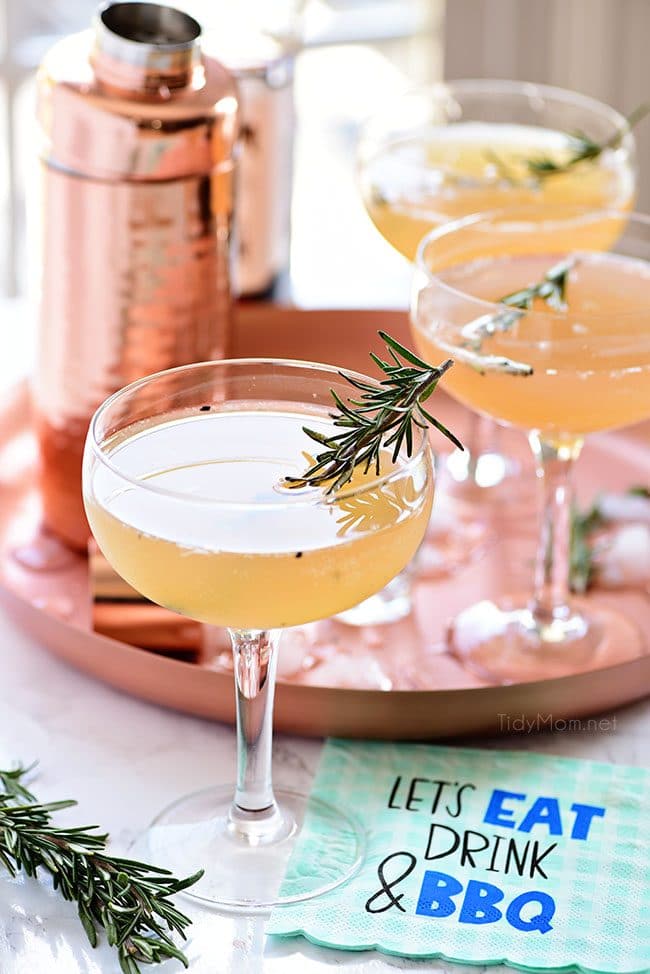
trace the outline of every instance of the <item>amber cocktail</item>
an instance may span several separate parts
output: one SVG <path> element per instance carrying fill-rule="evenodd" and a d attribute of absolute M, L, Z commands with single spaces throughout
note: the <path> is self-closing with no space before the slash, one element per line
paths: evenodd
<path fill-rule="evenodd" d="M 534 595 L 505 598 L 498 604 L 485 601 L 463 612 L 450 629 L 450 647 L 484 675 L 508 681 L 556 676 L 607 663 L 608 655 L 624 643 L 631 656 L 642 649 L 639 635 L 630 622 L 608 609 L 591 607 L 571 598 L 568 591 L 572 468 L 587 434 L 631 424 L 650 417 L 650 218 L 617 211 L 584 211 L 568 208 L 563 218 L 538 223 L 529 209 L 468 217 L 434 231 L 424 239 L 419 250 L 413 296 L 412 321 L 415 339 L 423 357 L 431 361 L 441 353 L 454 357 L 456 365 L 444 382 L 446 390 L 474 410 L 527 431 L 535 457 L 538 477 L 544 488 L 543 531 L 538 554 Z M 547 299 L 538 295 L 525 302 L 532 284 L 562 278 L 562 288 Z M 617 242 L 608 254 L 588 249 L 593 225 Z"/>
<path fill-rule="evenodd" d="M 92 420 L 85 453 L 84 492 L 87 514 L 97 542 L 114 568 L 136 589 L 151 600 L 200 621 L 228 627 L 233 646 L 238 732 L 238 775 L 236 785 L 215 788 L 180 800 L 157 818 L 144 840 L 147 854 L 162 865 L 187 871 L 192 863 L 207 871 L 190 895 L 236 910 L 267 909 L 272 903 L 310 898 L 345 881 L 360 863 L 364 836 L 349 813 L 312 800 L 309 813 L 315 854 L 327 862 L 326 877 L 299 876 L 279 887 L 305 811 L 308 796 L 291 792 L 274 793 L 271 782 L 272 709 L 279 630 L 341 612 L 370 596 L 404 568 L 419 546 L 430 515 L 433 492 L 431 458 L 426 434 L 418 428 L 411 455 L 381 456 L 380 473 L 358 467 L 350 483 L 334 494 L 316 486 L 289 487 L 285 477 L 301 478 L 315 446 L 302 427 L 332 436 L 332 388 L 347 399 L 351 388 L 335 369 L 313 364 L 270 360 L 241 360 L 201 364 L 164 372 L 134 383 L 107 400 Z M 336 856 L 332 856 L 331 837 L 336 836 Z"/>

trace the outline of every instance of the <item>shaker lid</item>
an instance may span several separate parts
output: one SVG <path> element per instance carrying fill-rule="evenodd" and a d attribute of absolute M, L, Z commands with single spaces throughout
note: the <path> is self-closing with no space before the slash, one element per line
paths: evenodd
<path fill-rule="evenodd" d="M 230 159 L 237 126 L 237 92 L 232 74 L 215 59 L 203 57 L 198 41 L 202 31 L 195 18 L 166 5 L 141 2 L 115 2 L 103 7 L 95 19 L 94 30 L 62 38 L 47 52 L 38 74 L 37 110 L 42 133 L 41 158 L 61 170 L 96 179 L 146 181 L 179 179 L 211 171 L 217 163 Z"/>
<path fill-rule="evenodd" d="M 188 77 L 199 56 L 197 41 L 201 34 L 201 28 L 198 22 L 188 14 L 171 6 L 149 2 L 112 2 L 99 9 L 95 22 L 95 63 L 99 75 L 104 66 L 108 74 L 120 74 L 119 65 L 145 71 L 154 75 L 163 76 L 169 79 L 172 87 L 187 83 Z"/>

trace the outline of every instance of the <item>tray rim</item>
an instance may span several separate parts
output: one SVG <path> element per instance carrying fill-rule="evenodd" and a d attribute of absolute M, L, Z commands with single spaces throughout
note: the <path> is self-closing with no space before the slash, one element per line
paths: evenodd
<path fill-rule="evenodd" d="M 415 740 L 465 736 L 479 734 L 494 736 L 510 732 L 494 723 L 487 724 L 481 713 L 486 708 L 495 718 L 501 714 L 531 719 L 545 715 L 540 709 L 553 697 L 557 702 L 557 713 L 553 713 L 553 722 L 590 717 L 608 710 L 636 702 L 650 695 L 650 654 L 637 659 L 570 676 L 510 685 L 430 690 L 381 690 L 300 685 L 278 680 L 275 729 L 312 737 L 339 736 Z M 43 648 L 80 670 L 136 698 L 188 714 L 232 723 L 234 719 L 234 686 L 231 674 L 155 654 L 73 625 L 32 605 L 4 584 L 0 584 L 0 605 L 29 633 L 39 639 Z M 310 727 L 301 719 L 294 719 L 281 711 L 292 711 L 296 696 L 302 700 L 301 711 L 310 711 L 332 701 L 325 698 L 343 698 L 351 707 L 362 707 L 373 701 L 391 699 L 391 709 L 403 711 L 405 715 L 424 706 L 447 704 L 458 712 L 469 702 L 479 713 L 475 721 L 451 724 L 432 733 L 423 731 L 420 721 L 406 721 L 397 734 L 392 728 L 387 736 L 376 732 L 371 721 L 361 733 L 353 729 L 332 734 L 326 727 L 328 720 L 317 719 Z M 215 704 L 218 695 L 225 697 L 220 707 L 187 707 L 177 700 L 172 701 L 145 682 L 135 692 L 130 678 L 138 673 L 170 673 L 169 686 L 178 687 L 177 675 L 193 673 L 192 682 L 214 685 L 207 697 Z M 558 690 L 569 696 L 584 685 L 598 692 L 580 697 L 582 702 L 565 710 L 558 697 Z M 105 653 L 124 658 L 127 665 L 115 667 L 111 677 L 95 662 Z M 79 639 L 93 646 L 95 651 L 82 662 L 64 646 Z M 614 673 L 625 678 L 612 692 L 611 677 Z M 52 638 L 42 635 L 46 626 Z"/>

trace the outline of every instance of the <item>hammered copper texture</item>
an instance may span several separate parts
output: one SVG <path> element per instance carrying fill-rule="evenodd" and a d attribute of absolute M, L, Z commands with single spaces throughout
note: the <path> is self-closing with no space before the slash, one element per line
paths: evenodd
<path fill-rule="evenodd" d="M 185 84 L 174 87 L 169 76 L 162 87 L 146 83 L 147 74 L 124 71 L 93 49 L 92 33 L 85 32 L 58 43 L 45 59 L 38 80 L 38 115 L 43 135 L 39 242 L 40 286 L 40 330 L 34 396 L 41 461 L 41 485 L 45 522 L 72 546 L 83 547 L 89 537 L 79 490 L 83 443 L 91 413 L 112 391 L 145 374 L 189 362 L 225 356 L 230 326 L 230 241 L 233 212 L 234 146 L 236 131 L 235 83 L 218 63 L 208 58 L 195 63 Z"/>

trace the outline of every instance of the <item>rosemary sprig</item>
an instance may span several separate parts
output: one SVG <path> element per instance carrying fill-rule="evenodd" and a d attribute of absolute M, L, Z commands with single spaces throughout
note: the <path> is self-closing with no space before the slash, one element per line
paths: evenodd
<path fill-rule="evenodd" d="M 576 257 L 569 257 L 550 268 L 540 281 L 506 295 L 498 300 L 498 304 L 507 306 L 494 313 L 481 316 L 465 326 L 462 331 L 463 339 L 462 350 L 458 357 L 482 373 L 489 371 L 502 371 L 517 375 L 531 375 L 534 371 L 531 366 L 508 359 L 491 356 L 481 356 L 483 342 L 497 333 L 509 331 L 532 307 L 535 299 L 541 299 L 554 310 L 561 311 L 566 310 L 565 296 L 569 273 L 576 263 Z"/>
<path fill-rule="evenodd" d="M 540 155 L 536 157 L 519 160 L 535 184 L 539 185 L 548 177 L 571 172 L 578 164 L 596 159 L 606 150 L 618 148 L 626 134 L 634 128 L 650 111 L 650 102 L 644 102 L 625 118 L 624 126 L 602 142 L 597 142 L 579 130 L 565 133 L 571 153 L 561 162 L 548 155 Z M 497 179 L 512 186 L 524 186 L 526 181 L 518 178 L 513 173 L 511 167 L 492 150 L 488 149 L 485 153 L 486 157 L 496 170 Z"/>
<path fill-rule="evenodd" d="M 382 448 L 392 448 L 393 463 L 405 444 L 408 457 L 412 454 L 414 425 L 424 430 L 431 424 L 462 450 L 462 445 L 455 435 L 425 409 L 423 404 L 435 390 L 440 379 L 453 364 L 451 358 L 435 368 L 381 330 L 379 335 L 387 346 L 390 360 L 386 361 L 371 352 L 371 358 L 386 377 L 376 386 L 342 372 L 338 373 L 361 393 L 359 397 L 344 402 L 335 390 L 330 390 L 338 411 L 329 414 L 335 426 L 344 430 L 330 437 L 304 426 L 304 432 L 314 441 L 326 449 L 315 456 L 315 461 L 300 478 L 286 477 L 287 485 L 295 487 L 327 485 L 326 494 L 336 493 L 351 480 L 356 467 L 363 466 L 365 474 L 373 466 L 379 476 Z"/>
<path fill-rule="evenodd" d="M 536 297 L 543 300 L 553 309 L 557 311 L 566 311 L 565 295 L 569 272 L 576 265 L 576 257 L 570 257 L 556 264 L 545 273 L 541 281 L 502 297 L 499 303 L 523 310 L 530 310 Z"/>
<path fill-rule="evenodd" d="M 571 512 L 570 551 L 570 584 L 571 590 L 577 593 L 585 593 L 593 581 L 594 565 L 594 551 L 591 539 L 593 533 L 601 528 L 606 523 L 597 501 L 583 513 L 575 504 Z"/>
<path fill-rule="evenodd" d="M 166 870 L 125 858 L 108 855 L 105 850 L 109 836 L 95 832 L 95 826 L 59 828 L 52 824 L 52 813 L 77 805 L 73 800 L 39 804 L 20 781 L 29 769 L 18 768 L 11 771 L 0 771 L 0 862 L 13 877 L 21 870 L 34 878 L 40 868 L 51 874 L 54 886 L 68 901 L 76 901 L 81 922 L 92 947 L 98 944 L 98 930 L 104 929 L 109 944 L 117 948 L 122 974 L 140 974 L 140 964 L 152 964 L 174 957 L 188 968 L 187 958 L 174 943 L 170 934 L 177 933 L 184 939 L 190 919 L 175 908 L 169 898 L 192 885 L 201 877 L 202 871 L 179 881 Z"/>
<path fill-rule="evenodd" d="M 598 158 L 605 150 L 618 148 L 626 134 L 634 128 L 638 122 L 650 113 L 650 102 L 645 102 L 637 107 L 632 113 L 626 117 L 624 126 L 603 142 L 596 142 L 581 131 L 567 133 L 571 150 L 569 157 L 563 162 L 558 162 L 547 156 L 525 160 L 529 173 L 538 180 L 542 180 L 551 176 L 568 172 L 580 163 Z"/>
<path fill-rule="evenodd" d="M 570 551 L 570 585 L 573 592 L 584 593 L 592 586 L 596 575 L 599 546 L 594 536 L 616 523 L 617 518 L 610 510 L 611 504 L 607 504 L 608 495 L 598 496 L 589 509 L 582 511 L 574 504 L 571 513 Z M 643 485 L 637 485 L 628 488 L 619 500 L 622 501 L 624 497 L 650 499 L 650 487 Z"/>

